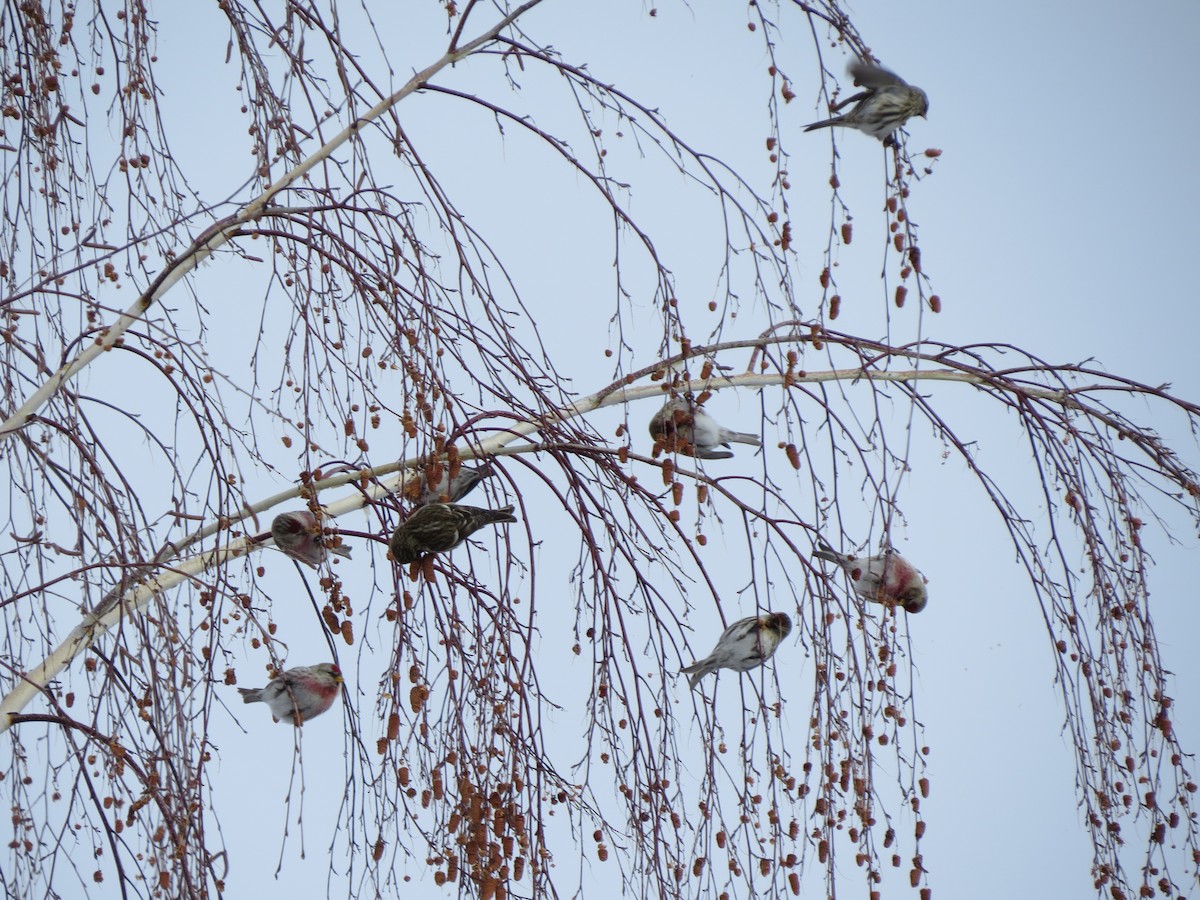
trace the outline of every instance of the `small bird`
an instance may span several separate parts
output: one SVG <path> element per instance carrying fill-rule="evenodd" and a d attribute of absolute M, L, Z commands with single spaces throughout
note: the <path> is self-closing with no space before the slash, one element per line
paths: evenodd
<path fill-rule="evenodd" d="M 649 427 L 650 435 L 668 451 L 705 459 L 727 459 L 735 455 L 729 450 L 717 450 L 718 446 L 728 448 L 731 441 L 757 446 L 761 446 L 761 439 L 753 434 L 735 432 L 722 426 L 699 407 L 682 398 L 672 398 L 651 419 Z"/>
<path fill-rule="evenodd" d="M 781 642 L 792 630 L 792 620 L 786 613 L 772 613 L 741 619 L 727 628 L 719 638 L 713 651 L 709 656 L 682 669 L 681 673 L 689 675 L 689 686 L 693 690 L 704 676 L 721 668 L 744 672 L 761 665 L 771 657 Z"/>
<path fill-rule="evenodd" d="M 910 613 L 917 613 L 925 608 L 927 601 L 927 579 L 910 563 L 890 548 L 884 548 L 880 554 L 860 559 L 854 556 L 838 553 L 822 542 L 819 549 L 813 551 L 813 556 L 838 564 L 847 574 L 855 591 L 863 600 L 880 603 L 888 607 L 900 606 Z"/>
<path fill-rule="evenodd" d="M 395 560 L 402 564 L 415 562 L 424 555 L 447 551 L 461 544 L 472 534 L 486 525 L 517 522 L 512 504 L 496 510 L 438 502 L 419 507 L 393 533 L 388 545 Z"/>
<path fill-rule="evenodd" d="M 274 518 L 271 528 L 272 536 L 277 547 L 287 555 L 316 568 L 332 553 L 347 558 L 351 556 L 351 549 L 343 544 L 328 547 L 320 522 L 310 510 L 303 510 L 279 514 Z"/>
<path fill-rule="evenodd" d="M 238 688 L 244 703 L 264 702 L 268 705 L 275 721 L 283 721 L 298 727 L 329 709 L 337 697 L 343 680 L 339 667 L 331 663 L 324 663 L 313 666 L 297 667 L 284 671 L 261 689 Z"/>
<path fill-rule="evenodd" d="M 850 63 L 848 69 L 856 85 L 867 88 L 836 104 L 835 111 L 857 100 L 855 107 L 845 114 L 813 123 L 804 128 L 806 132 L 833 126 L 855 128 L 884 142 L 913 115 L 925 117 L 929 108 L 929 100 L 924 90 L 908 84 L 896 74 L 884 68 L 860 61 Z"/>
<path fill-rule="evenodd" d="M 494 473 L 489 463 L 479 467 L 472 467 L 461 465 L 458 474 L 451 479 L 449 466 L 443 466 L 443 473 L 439 482 L 433 486 L 426 485 L 418 503 L 420 505 L 442 502 L 455 503 L 463 498 L 485 478 L 490 476 Z M 420 479 L 424 485 L 424 475 Z"/>

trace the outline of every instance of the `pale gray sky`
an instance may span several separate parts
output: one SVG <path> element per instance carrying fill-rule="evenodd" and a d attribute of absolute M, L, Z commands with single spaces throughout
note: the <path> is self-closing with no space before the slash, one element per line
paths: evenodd
<path fill-rule="evenodd" d="M 844 331 L 901 342 L 925 337 L 949 343 L 1010 342 L 1055 363 L 1095 359 L 1097 366 L 1200 398 L 1194 347 L 1200 319 L 1194 268 L 1200 188 L 1196 173 L 1199 10 L 1194 3 L 1015 3 L 991 5 L 916 2 L 855 4 L 855 24 L 878 58 L 930 94 L 930 117 L 909 122 L 909 149 L 941 148 L 934 172 L 914 185 L 908 211 L 919 225 L 924 265 L 945 305 L 939 316 L 890 309 L 878 278 L 884 255 L 884 153 L 876 141 L 854 133 L 838 135 L 842 196 L 854 215 L 855 242 L 839 252 Z M 1013 896 L 1090 897 L 1090 846 L 1076 807 L 1074 764 L 1043 617 L 996 514 L 960 461 L 919 425 L 914 430 L 896 545 L 930 578 L 930 606 L 909 622 L 916 711 L 930 749 L 923 855 L 935 896 L 995 900 Z M 609 320 L 614 310 L 613 227 L 589 186 L 512 126 L 502 140 L 486 113 L 440 97 L 414 96 L 398 110 L 403 125 L 465 214 L 505 261 L 547 344 L 570 348 L 557 359 L 575 390 L 586 394 L 609 381 Z M 662 3 L 652 19 L 645 4 L 547 4 L 524 22 L 528 32 L 659 111 L 689 143 L 744 172 L 760 194 L 768 194 L 765 56 L 739 5 Z M 222 809 L 221 829 L 229 849 L 229 897 L 312 896 L 341 889 L 328 868 L 346 777 L 341 706 L 303 729 L 303 828 L 285 807 L 291 777 L 293 730 L 272 725 L 263 707 L 242 708 L 231 688 L 225 698 L 241 725 L 218 713 L 212 733 L 220 761 L 211 774 L 217 795 L 240 798 Z M 167 118 L 181 163 L 203 195 L 222 198 L 238 189 L 252 160 L 215 9 L 158 10 Z M 507 466 L 532 516 L 537 514 L 537 659 L 553 710 L 546 730 L 564 773 L 579 758 L 591 677 L 587 654 L 571 656 L 574 593 L 567 585 L 579 543 L 541 485 L 518 465 Z M 718 290 L 720 237 L 715 205 L 649 152 L 643 161 L 628 139 L 613 146 L 613 175 L 634 184 L 629 207 L 650 224 L 699 338 L 715 323 L 704 307 Z M 818 104 L 819 71 L 801 17 L 789 8 L 770 13 L 793 33 L 778 49 L 797 96 L 783 111 L 800 305 L 816 315 L 831 152 L 828 133 L 801 134 L 806 123 L 825 116 Z M 1144 537 L 1156 563 L 1151 595 L 1166 667 L 1175 673 L 1176 727 L 1188 749 L 1200 742 L 1200 662 L 1190 646 L 1200 624 L 1190 572 L 1198 538 L 1188 520 L 1174 516 L 1171 537 L 1151 526 Z M 939 386 L 930 393 L 1034 523 L 1044 515 L 1029 454 L 1013 417 L 964 386 Z M 259 560 L 292 665 L 317 662 L 328 652 L 291 563 L 267 550 Z M 444 47 L 444 12 L 435 4 L 405 4 L 403 12 L 373 8 L 400 82 Z M 814 667 L 794 634 L 754 683 L 787 701 L 780 731 L 795 759 L 803 756 Z M 515 98 L 497 77 L 497 66 L 473 59 L 439 80 L 525 111 L 551 130 L 570 127 L 552 111 L 566 92 L 531 69 Z M 355 632 L 375 650 L 356 662 L 362 643 L 341 653 L 370 747 L 382 729 L 371 708 L 390 633 L 378 594 Z M 721 575 L 722 606 L 730 618 L 752 612 L 739 516 L 726 507 L 727 534 L 711 533 L 708 561 Z M 194 284 L 217 318 L 262 290 L 255 267 L 226 258 L 206 267 Z M 391 590 L 384 546 L 359 543 L 339 572 L 363 609 L 373 578 L 384 596 Z M 661 332 L 646 269 L 627 248 L 635 345 L 651 354 Z M 755 431 L 761 405 L 753 393 L 723 392 L 708 407 L 729 426 Z M 743 693 L 728 673 L 704 688 L 735 747 Z M 1200 456 L 1183 420 L 1158 407 L 1132 411 L 1196 464 Z M 682 678 L 675 683 L 680 746 L 702 771 L 701 732 Z M 691 647 L 704 653 L 722 629 L 711 600 L 693 598 Z M 396 866 L 412 877 L 404 898 L 441 897 L 419 855 Z M 581 878 L 591 887 L 620 884 L 614 863 L 598 864 L 588 835 Z M 485 581 L 496 566 L 491 538 L 453 560 Z M 742 319 L 725 337 L 751 337 L 764 327 L 745 287 Z M 243 366 L 253 334 L 232 328 L 225 351 L 231 368 Z M 839 865 L 839 888 L 860 897 L 860 874 L 848 853 Z M 289 485 L 287 468 L 248 487 L 250 496 L 267 496 Z M 264 655 L 235 661 L 241 685 L 259 684 Z M 715 475 L 762 467 L 741 447 L 736 460 L 707 467 Z M 578 864 L 562 842 L 556 862 L 562 885 L 572 884 Z M 636 446 L 648 418 L 654 403 L 629 409 Z M 611 435 L 625 413 L 607 409 L 594 417 L 600 432 Z M 800 896 L 825 896 L 812 860 Z M 898 394 L 888 426 L 903 429 L 908 411 Z M 846 51 L 825 45 L 826 64 L 840 72 Z M 886 895 L 906 893 L 907 859 Z M 912 831 L 901 804 L 892 804 L 899 831 Z M 375 528 L 356 514 L 340 523 L 351 530 Z M 808 481 L 797 479 L 794 500 L 804 510 Z"/>

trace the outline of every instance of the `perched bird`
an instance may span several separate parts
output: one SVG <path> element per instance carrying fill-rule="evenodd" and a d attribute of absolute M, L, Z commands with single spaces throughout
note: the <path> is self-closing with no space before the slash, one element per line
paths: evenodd
<path fill-rule="evenodd" d="M 343 679 L 337 664 L 323 663 L 313 666 L 296 667 L 285 671 L 270 681 L 265 687 L 258 689 L 238 688 L 244 703 L 263 702 L 267 704 L 275 720 L 289 723 L 298 727 L 329 709 L 338 695 Z"/>
<path fill-rule="evenodd" d="M 657 441 L 662 443 L 666 450 L 703 459 L 721 459 L 730 458 L 734 455 L 729 449 L 719 451 L 718 447 L 728 448 L 731 441 L 757 446 L 761 446 L 761 439 L 753 434 L 735 432 L 722 426 L 699 407 L 682 398 L 672 398 L 652 418 L 649 425 L 650 434 Z"/>
<path fill-rule="evenodd" d="M 389 542 L 389 547 L 395 560 L 402 564 L 414 562 L 424 555 L 450 550 L 460 544 L 476 531 L 489 524 L 513 523 L 517 521 L 511 505 L 495 510 L 439 502 L 418 507 L 406 521 L 396 528 Z"/>
<path fill-rule="evenodd" d="M 342 544 L 327 546 L 322 527 L 316 516 L 309 510 L 281 513 L 272 521 L 271 532 L 276 546 L 287 555 L 315 568 L 325 561 L 329 552 L 348 558 L 352 555 L 350 548 Z"/>
<path fill-rule="evenodd" d="M 838 553 L 822 542 L 819 549 L 813 551 L 813 556 L 838 564 L 849 575 L 854 590 L 862 599 L 892 607 L 898 605 L 910 613 L 917 613 L 924 609 L 927 602 L 926 578 L 910 563 L 890 548 L 884 548 L 880 554 L 864 558 Z"/>
<path fill-rule="evenodd" d="M 441 502 L 456 503 L 469 493 L 485 478 L 494 474 L 489 463 L 479 467 L 472 467 L 461 465 L 458 474 L 450 478 L 450 466 L 443 466 L 443 473 L 439 483 L 431 486 L 426 484 L 418 502 L 419 506 Z M 423 476 L 420 481 L 425 484 Z"/>
<path fill-rule="evenodd" d="M 744 672 L 761 665 L 772 656 L 780 643 L 792 630 L 792 621 L 786 613 L 767 613 L 760 616 L 741 619 L 727 628 L 719 638 L 713 651 L 709 656 L 682 669 L 681 673 L 689 675 L 689 686 L 693 690 L 704 676 L 721 668 Z"/>
<path fill-rule="evenodd" d="M 804 128 L 806 132 L 833 126 L 855 128 L 884 142 L 913 115 L 925 117 L 929 107 L 928 97 L 924 91 L 908 84 L 896 74 L 886 69 L 856 60 L 848 68 L 855 85 L 867 88 L 836 104 L 835 111 L 856 100 L 855 106 L 846 114 L 813 123 Z"/>

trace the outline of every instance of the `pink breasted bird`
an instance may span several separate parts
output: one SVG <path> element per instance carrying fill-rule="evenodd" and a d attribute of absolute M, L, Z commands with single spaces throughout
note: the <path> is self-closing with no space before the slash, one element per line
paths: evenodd
<path fill-rule="evenodd" d="M 277 547 L 287 555 L 316 568 L 327 559 L 329 552 L 347 558 L 351 556 L 350 548 L 340 543 L 335 546 L 328 546 L 321 523 L 309 509 L 279 514 L 272 522 L 271 533 Z"/>
<path fill-rule="evenodd" d="M 444 503 L 433 503 L 416 508 L 408 519 L 394 530 L 388 545 L 393 557 L 398 563 L 405 564 L 415 562 L 423 556 L 450 550 L 462 543 L 474 532 L 490 524 L 515 523 L 512 504 L 496 510 Z"/>
<path fill-rule="evenodd" d="M 792 622 L 788 614 L 773 612 L 756 617 L 747 617 L 732 624 L 723 632 L 710 656 L 681 669 L 681 673 L 689 675 L 689 686 L 693 690 L 704 676 L 723 668 L 743 673 L 761 665 L 773 655 L 780 643 L 792 631 Z"/>
<path fill-rule="evenodd" d="M 664 405 L 651 419 L 649 429 L 651 436 L 668 451 L 705 459 L 720 459 L 731 458 L 734 454 L 728 449 L 720 451 L 719 447 L 729 448 L 730 442 L 737 442 L 755 446 L 761 446 L 761 439 L 755 434 L 736 432 L 722 426 L 698 406 L 683 398 L 674 398 L 667 401 Z"/>
<path fill-rule="evenodd" d="M 835 108 L 839 109 L 851 103 L 856 104 L 848 113 L 812 123 L 805 128 L 806 132 L 833 126 L 854 128 L 885 142 L 913 115 L 924 117 L 929 109 L 928 97 L 924 91 L 909 84 L 890 70 L 857 60 L 848 66 L 855 85 L 867 88 L 839 102 Z"/>
<path fill-rule="evenodd" d="M 812 556 L 838 564 L 847 574 L 856 593 L 864 600 L 879 603 L 889 607 L 900 606 L 910 613 L 917 613 L 924 609 L 928 599 L 926 585 L 928 580 L 909 562 L 890 548 L 884 548 L 879 555 L 860 557 L 838 553 L 822 542 L 819 550 L 814 550 Z"/>
<path fill-rule="evenodd" d="M 238 688 L 244 703 L 263 702 L 267 704 L 275 720 L 299 726 L 328 710 L 339 695 L 343 679 L 337 664 L 324 663 L 313 666 L 297 667 L 284 671 L 261 689 Z"/>

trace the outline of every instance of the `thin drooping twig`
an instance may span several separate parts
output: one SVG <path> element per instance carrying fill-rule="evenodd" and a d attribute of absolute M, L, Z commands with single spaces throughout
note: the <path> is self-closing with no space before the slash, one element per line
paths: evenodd
<path fill-rule="evenodd" d="M 19 712 L 65 667 L 100 636 L 127 615 L 140 611 L 151 599 L 188 580 L 254 550 L 256 542 L 248 536 L 233 539 L 221 548 L 163 563 L 163 567 L 104 607 L 88 613 L 52 654 L 24 675 L 24 679 L 0 703 L 0 734 L 9 727 L 11 715 Z M 1072 389 L 1051 389 L 1016 381 L 1002 373 L 993 373 L 961 367 L 957 369 L 888 370 L 870 364 L 861 368 L 805 373 L 721 375 L 698 379 L 689 385 L 695 392 L 864 380 L 909 385 L 928 382 L 956 383 L 986 387 L 989 391 L 1059 405 L 1066 409 L 1084 410 L 1080 398 L 1096 390 L 1151 390 L 1129 383 L 1122 386 L 1096 385 Z M 545 449 L 540 443 L 513 444 L 550 425 L 573 419 L 604 408 L 663 395 L 665 386 L 654 383 L 638 387 L 608 386 L 539 421 L 519 422 L 459 453 L 464 458 L 537 452 Z M 365 485 L 360 491 L 321 507 L 331 520 L 399 491 L 412 470 L 423 462 L 419 457 L 349 472 L 281 492 L 246 509 L 244 516 L 265 512 L 278 504 L 310 492 L 319 492 L 352 483 Z M 697 348 L 696 354 L 711 355 L 741 347 L 794 342 L 794 337 L 776 337 Z M 876 342 L 857 343 L 882 357 L 927 356 L 919 351 L 889 348 Z M 182 549 L 239 521 L 235 519 L 207 525 L 179 545 Z M 1128 430 L 1110 415 L 1094 408 L 1086 408 L 1087 413 L 1121 434 Z M 678 356 L 643 370 L 647 373 L 664 371 L 683 358 Z M 1175 400 L 1199 416 L 1200 408 Z"/>
<path fill-rule="evenodd" d="M 379 102 L 360 118 L 346 127 L 297 166 L 285 174 L 237 213 L 209 226 L 113 323 L 100 331 L 98 337 L 76 356 L 57 370 L 16 410 L 0 425 L 0 443 L 8 440 L 64 385 L 98 356 L 118 345 L 128 330 L 136 323 L 177 284 L 223 246 L 237 236 L 246 225 L 258 219 L 268 211 L 272 198 L 291 186 L 361 132 L 364 126 L 388 112 L 398 103 L 419 89 L 435 74 L 470 55 L 493 40 L 525 12 L 539 4 L 543 0 L 528 0 L 478 37 L 448 51 L 439 59 L 414 75 L 398 90 Z"/>

